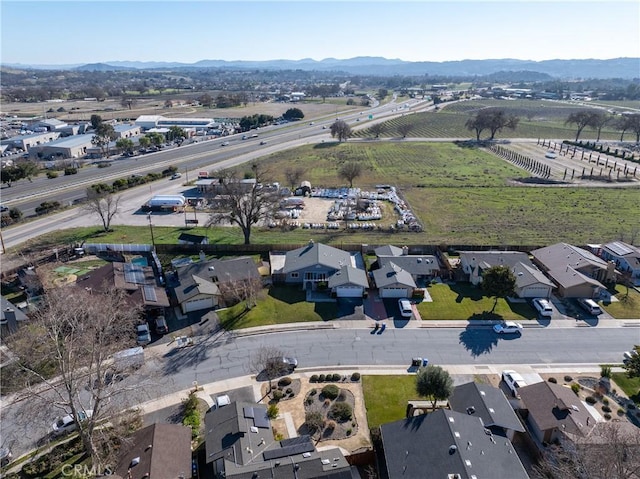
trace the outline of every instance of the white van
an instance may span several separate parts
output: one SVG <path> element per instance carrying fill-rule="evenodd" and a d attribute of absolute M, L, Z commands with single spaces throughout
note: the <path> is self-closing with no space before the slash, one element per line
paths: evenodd
<path fill-rule="evenodd" d="M 551 317 L 553 314 L 553 310 L 550 303 L 547 299 L 539 298 L 534 298 L 533 301 L 534 306 L 537 310 L 541 316 L 547 317 Z"/>
<path fill-rule="evenodd" d="M 580 298 L 577 303 L 586 311 L 593 315 L 597 315 L 602 314 L 602 310 L 596 302 L 591 299 L 587 299 Z"/>
<path fill-rule="evenodd" d="M 502 373 L 502 379 L 505 383 L 510 391 L 513 397 L 519 398 L 519 389 L 527 385 L 524 379 L 520 374 L 513 370 L 503 370 Z"/>

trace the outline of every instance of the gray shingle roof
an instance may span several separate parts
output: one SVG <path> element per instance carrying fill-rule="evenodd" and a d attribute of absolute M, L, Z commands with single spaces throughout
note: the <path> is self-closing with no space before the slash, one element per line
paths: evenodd
<path fill-rule="evenodd" d="M 381 288 L 397 285 L 416 288 L 416 284 L 411 274 L 396 265 L 392 262 L 388 262 L 385 266 L 373 271 L 374 280 L 377 288 Z"/>
<path fill-rule="evenodd" d="M 351 266 L 344 266 L 329 278 L 328 283 L 328 287 L 331 288 L 350 284 L 360 286 L 364 288 L 368 288 L 368 283 L 366 273 L 365 271 Z"/>
<path fill-rule="evenodd" d="M 286 274 L 297 271 L 317 265 L 338 270 L 344 266 L 352 264 L 351 257 L 349 253 L 342 250 L 318 243 L 311 243 L 303 247 L 287 252 L 283 272 Z"/>
<path fill-rule="evenodd" d="M 488 434 L 480 418 L 464 413 L 440 409 L 427 415 L 422 415 L 382 425 L 381 432 L 388 477 L 395 478 L 405 477 L 410 478 L 447 478 L 451 474 L 460 474 L 461 478 L 522 479 L 527 479 L 528 476 L 511 443 L 506 437 L 496 434 Z"/>
<path fill-rule="evenodd" d="M 452 396 L 448 399 L 452 409 L 458 412 L 465 413 L 481 418 L 485 426 L 489 427 L 494 426 L 515 431 L 524 432 L 524 428 L 504 394 L 501 390 L 488 384 L 483 384 L 471 382 L 455 387 Z M 468 408 L 473 408 L 473 411 Z"/>

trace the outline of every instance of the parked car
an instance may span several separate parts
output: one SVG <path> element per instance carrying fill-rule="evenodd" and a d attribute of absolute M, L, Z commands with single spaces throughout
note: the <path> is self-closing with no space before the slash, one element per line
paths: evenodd
<path fill-rule="evenodd" d="M 428 358 L 417 357 L 416 358 L 412 358 L 411 367 L 414 368 L 426 367 L 428 364 Z"/>
<path fill-rule="evenodd" d="M 520 323 L 510 321 L 506 321 L 493 326 L 494 331 L 499 334 L 520 334 L 523 328 Z"/>
<path fill-rule="evenodd" d="M 53 435 L 57 436 L 69 433 L 77 429 L 77 423 L 74 417 L 70 414 L 65 416 L 56 418 L 56 419 L 52 425 L 52 429 Z M 85 411 L 79 411 L 78 414 L 79 421 L 82 422 L 92 417 L 93 410 L 87 410 Z"/>
<path fill-rule="evenodd" d="M 275 358 L 271 358 L 268 362 L 270 363 L 266 366 L 270 369 L 276 369 L 282 371 L 293 371 L 297 367 L 298 363 L 297 359 L 292 357 L 277 357 Z"/>
<path fill-rule="evenodd" d="M 400 313 L 401 316 L 407 318 L 411 318 L 413 314 L 412 306 L 410 301 L 407 299 L 399 299 L 398 302 Z"/>
<path fill-rule="evenodd" d="M 140 324 L 136 326 L 137 340 L 137 344 L 141 346 L 148 345 L 151 341 L 151 337 L 149 327 L 145 322 L 144 324 Z"/>
<path fill-rule="evenodd" d="M 12 453 L 9 447 L 3 446 L 4 447 L 0 447 L 0 467 L 4 467 L 10 463 L 13 457 Z"/>
<path fill-rule="evenodd" d="M 505 383 L 509 389 L 513 397 L 519 398 L 519 389 L 527 385 L 524 379 L 520 374 L 515 371 L 511 370 L 503 370 L 502 373 L 502 379 Z"/>
<path fill-rule="evenodd" d="M 634 357 L 638 355 L 639 354 L 637 350 L 633 349 L 634 350 L 627 351 L 623 353 L 623 363 L 626 364 Z"/>
<path fill-rule="evenodd" d="M 164 316 L 161 315 L 155 318 L 155 329 L 157 334 L 161 335 L 165 334 L 169 332 L 168 326 L 166 320 Z"/>
<path fill-rule="evenodd" d="M 577 301 L 580 306 L 591 315 L 598 315 L 603 313 L 600 307 L 594 300 L 590 299 L 583 298 L 579 298 Z"/>
<path fill-rule="evenodd" d="M 546 299 L 538 298 L 533 299 L 533 304 L 536 309 L 541 316 L 547 317 L 551 317 L 553 314 L 553 310 L 550 302 Z"/>

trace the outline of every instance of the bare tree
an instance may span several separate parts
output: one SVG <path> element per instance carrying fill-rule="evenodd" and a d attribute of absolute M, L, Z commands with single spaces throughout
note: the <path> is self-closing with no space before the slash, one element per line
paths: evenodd
<path fill-rule="evenodd" d="M 300 185 L 300 181 L 305 176 L 306 170 L 300 166 L 296 168 L 285 168 L 285 174 L 286 180 L 288 184 L 291 188 L 293 190 Z"/>
<path fill-rule="evenodd" d="M 351 128 L 345 121 L 341 120 L 336 120 L 330 127 L 331 136 L 338 138 L 339 142 L 346 141 L 350 137 L 352 133 Z"/>
<path fill-rule="evenodd" d="M 357 162 L 352 161 L 343 164 L 339 169 L 338 174 L 340 178 L 344 179 L 349 182 L 350 189 L 353 187 L 353 182 L 356 178 L 360 176 L 362 172 L 361 164 Z"/>
<path fill-rule="evenodd" d="M 601 132 L 602 128 L 613 120 L 613 117 L 605 112 L 598 111 L 593 114 L 589 125 L 596 130 L 597 134 L 596 142 L 600 141 Z"/>
<path fill-rule="evenodd" d="M 116 380 L 116 373 L 131 373 L 127 368 L 116 370 L 111 357 L 115 352 L 133 345 L 134 325 L 138 316 L 138 310 L 127 303 L 125 293 L 112 290 L 101 293 L 93 293 L 79 287 L 66 287 L 47 291 L 44 307 L 36 313 L 30 322 L 9 338 L 8 346 L 17 358 L 24 388 L 18 395 L 24 402 L 43 410 L 52 411 L 58 410 L 61 415 L 70 414 L 77 419 L 87 414 L 86 420 L 77 421 L 77 430 L 85 451 L 91 457 L 93 466 L 104 465 L 114 429 L 103 427 L 106 420 L 115 420 L 117 414 L 141 400 L 140 393 L 146 388 L 138 381 Z"/>
<path fill-rule="evenodd" d="M 122 106 L 129 109 L 130 111 L 137 103 L 137 99 L 133 97 L 127 96 L 123 96 L 121 100 L 121 106 Z"/>
<path fill-rule="evenodd" d="M 256 278 L 246 278 L 246 279 L 226 281 L 220 281 L 218 284 L 222 297 L 226 304 L 235 304 L 246 300 L 246 308 L 250 309 L 257 304 L 258 297 L 262 290 L 262 283 L 260 279 Z"/>
<path fill-rule="evenodd" d="M 208 222 L 209 226 L 223 222 L 229 222 L 237 225 L 241 228 L 244 238 L 244 244 L 250 244 L 251 231 L 253 226 L 269 219 L 273 216 L 279 205 L 280 198 L 278 192 L 274 189 L 262 187 L 267 183 L 267 172 L 258 165 L 253 164 L 252 171 L 254 182 L 243 182 L 237 170 L 227 170 L 219 173 L 221 184 L 222 195 L 217 202 L 217 210 Z"/>
<path fill-rule="evenodd" d="M 560 446 L 547 450 L 539 464 L 533 467 L 532 478 L 539 479 L 623 479 L 637 478 L 640 471 L 640 429 L 626 421 L 599 423 L 585 441 L 577 443 L 565 440 Z"/>
<path fill-rule="evenodd" d="M 401 123 L 397 128 L 398 133 L 404 138 L 413 130 L 414 126 L 413 124 L 409 123 Z"/>
<path fill-rule="evenodd" d="M 280 361 L 284 356 L 283 351 L 277 348 L 264 346 L 264 347 L 259 348 L 255 354 L 251 356 L 251 370 L 258 376 L 263 375 L 269 382 L 269 393 L 272 388 L 272 380 L 288 372 L 289 370 L 284 362 Z"/>
<path fill-rule="evenodd" d="M 118 213 L 121 196 L 115 196 L 109 192 L 97 192 L 91 188 L 87 188 L 87 198 L 88 200 L 84 207 L 85 210 L 93 214 L 97 214 L 100 218 L 105 232 L 110 231 L 110 225 L 113 218 Z"/>
<path fill-rule="evenodd" d="M 375 135 L 375 138 L 379 138 L 379 137 L 385 130 L 385 125 L 382 123 L 375 123 L 368 129 L 372 132 L 371 133 Z"/>
<path fill-rule="evenodd" d="M 570 114 L 564 124 L 573 124 L 577 126 L 577 131 L 575 141 L 578 141 L 579 137 L 581 133 L 585 127 L 591 125 L 593 121 L 593 117 L 595 112 L 592 110 L 581 110 Z"/>

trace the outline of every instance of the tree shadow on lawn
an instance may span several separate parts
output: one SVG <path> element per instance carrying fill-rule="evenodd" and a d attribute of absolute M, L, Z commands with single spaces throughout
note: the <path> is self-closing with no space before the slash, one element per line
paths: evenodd
<path fill-rule="evenodd" d="M 456 303 L 461 303 L 465 298 L 469 299 L 473 301 L 481 301 L 485 297 L 481 289 L 472 285 L 469 283 L 463 283 L 458 282 L 449 285 L 449 288 L 458 295 L 455 299 Z"/>
<path fill-rule="evenodd" d="M 272 285 L 269 289 L 268 295 L 275 299 L 283 302 L 289 304 L 301 303 L 306 301 L 306 296 L 305 291 L 302 290 L 299 285 L 291 285 L 293 286 L 285 285 Z"/>
<path fill-rule="evenodd" d="M 468 325 L 466 329 L 459 334 L 459 343 L 463 345 L 466 350 L 470 352 L 471 356 L 475 358 L 484 354 L 490 353 L 494 346 L 498 345 L 498 339 L 495 333 L 490 329 L 482 328 L 472 325 Z"/>
<path fill-rule="evenodd" d="M 338 309 L 336 303 L 330 303 L 314 303 L 314 312 L 324 321 L 328 321 L 337 318 L 338 314 Z"/>

